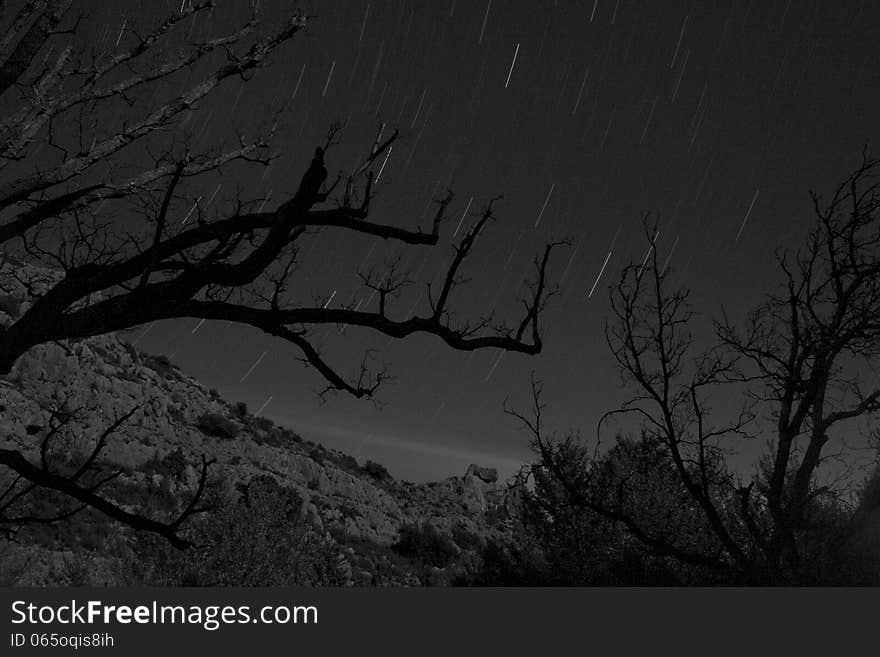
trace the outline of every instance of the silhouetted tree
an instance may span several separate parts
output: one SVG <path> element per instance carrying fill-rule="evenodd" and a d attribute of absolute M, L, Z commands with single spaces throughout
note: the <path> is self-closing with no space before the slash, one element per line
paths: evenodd
<path fill-rule="evenodd" d="M 84 408 L 73 408 L 64 400 L 47 412 L 43 423 L 29 425 L 27 433 L 40 437 L 38 462 L 34 463 L 15 450 L 0 448 L 0 461 L 8 465 L 10 477 L 0 477 L 0 532 L 11 539 L 27 525 L 47 525 L 68 519 L 89 507 L 132 528 L 161 536 L 176 548 L 188 548 L 192 543 L 180 533 L 187 520 L 211 509 L 203 501 L 210 461 L 203 457 L 197 485 L 189 500 L 174 511 L 173 517 L 166 521 L 128 510 L 104 491 L 124 473 L 124 469 L 113 466 L 101 457 L 108 442 L 139 410 L 136 406 L 121 414 L 98 435 L 88 451 L 80 453 L 80 434 L 75 425 L 88 414 Z"/>
<path fill-rule="evenodd" d="M 471 322 L 453 319 L 451 301 L 476 242 L 494 217 L 494 198 L 466 227 L 438 287 L 427 286 L 429 313 L 402 315 L 391 303 L 410 279 L 397 265 L 361 277 L 378 301 L 376 309 L 356 304 L 337 306 L 297 298 L 294 271 L 301 261 L 302 242 L 328 231 L 360 234 L 413 247 L 438 245 L 453 193 L 436 200 L 436 212 L 427 228 L 402 228 L 370 218 L 377 177 L 374 165 L 386 158 L 399 133 L 381 124 L 363 159 L 329 183 L 326 162 L 343 126 L 333 123 L 286 202 L 271 206 L 269 198 L 237 196 L 222 203 L 201 200 L 206 174 L 240 176 L 246 167 L 267 167 L 278 156 L 269 149 L 278 122 L 250 139 L 236 135 L 237 144 L 226 148 L 223 134 L 211 135 L 213 145 L 203 149 L 186 127 L 193 115 L 226 85 L 245 85 L 307 27 L 308 16 L 296 12 L 273 19 L 254 12 L 240 19 L 243 4 L 225 6 L 224 21 L 236 25 L 209 38 L 197 39 L 189 26 L 218 12 L 212 1 L 187 2 L 164 20 L 144 27 L 127 18 L 113 37 L 73 10 L 73 0 L 21 2 L 17 11 L 0 16 L 0 100 L 6 111 L 0 126 L 0 247 L 5 251 L 5 270 L 27 294 L 5 296 L 2 306 L 11 319 L 0 327 L 0 373 L 9 373 L 19 357 L 36 345 L 98 335 L 168 318 L 220 319 L 245 324 L 290 342 L 327 382 L 325 392 L 341 390 L 358 397 L 371 397 L 387 376 L 386 370 L 371 371 L 367 352 L 351 379 L 339 373 L 314 344 L 313 329 L 322 325 L 362 327 L 399 340 L 418 333 L 434 335 L 451 348 L 469 351 L 488 347 L 536 355 L 543 348 L 538 318 L 549 295 L 546 274 L 552 243 L 537 257 L 522 316 L 511 325 L 487 315 Z M 37 475 L 21 453 L 4 449 L 0 463 L 32 482 Z M 40 267 L 25 275 L 22 264 Z"/>
<path fill-rule="evenodd" d="M 527 468 L 524 475 L 533 481 L 533 487 L 522 491 L 525 503 L 516 516 L 535 540 L 551 582 L 568 584 L 653 583 L 675 578 L 662 561 L 667 558 L 674 559 L 691 571 L 706 572 L 730 570 L 716 558 L 719 551 L 712 531 L 691 499 L 667 457 L 664 446 L 650 434 L 644 433 L 640 440 L 622 439 L 605 453 L 599 454 L 598 445 L 591 451 L 578 435 L 569 435 L 562 439 L 547 434 L 544 419 L 543 384 L 531 377 L 531 408 L 525 412 L 506 407 L 506 412 L 518 419 L 531 436 L 531 446 L 540 459 Z M 639 579 L 638 568 L 645 579 Z M 647 549 L 641 550 L 634 541 Z"/>
<path fill-rule="evenodd" d="M 821 465 L 831 458 L 852 466 L 858 457 L 856 441 L 833 440 L 830 433 L 848 420 L 872 417 L 880 410 L 880 390 L 874 378 L 880 349 L 880 162 L 865 154 L 859 167 L 837 187 L 828 201 L 812 193 L 815 222 L 803 248 L 778 250 L 777 260 L 783 281 L 779 291 L 769 294 L 740 327 L 727 320 L 716 323 L 717 344 L 702 353 L 696 353 L 688 291 L 671 283 L 672 273 L 658 253 L 658 228 L 645 220 L 648 252 L 643 262 L 626 266 L 611 292 L 612 318 L 606 329 L 607 341 L 631 396 L 622 406 L 605 414 L 599 426 L 615 416 L 635 416 L 653 454 L 665 465 L 652 474 L 653 487 L 661 483 L 666 498 L 646 498 L 632 472 L 613 467 L 613 460 L 577 459 L 543 433 L 539 384 L 533 381 L 533 408 L 530 414 L 516 413 L 533 435 L 541 467 L 564 492 L 566 502 L 619 524 L 654 554 L 673 558 L 680 563 L 712 571 L 729 582 L 810 583 L 876 580 L 877 572 L 843 573 L 853 531 L 868 514 L 866 492 L 857 512 L 842 499 L 840 489 L 816 481 Z M 754 436 L 765 435 L 771 448 L 751 479 L 745 481 L 726 467 L 726 455 Z M 697 509 L 700 520 L 696 535 L 659 520 L 670 506 Z M 730 419 L 709 404 L 721 394 L 745 399 Z M 757 417 L 772 417 L 771 426 L 762 425 Z"/>

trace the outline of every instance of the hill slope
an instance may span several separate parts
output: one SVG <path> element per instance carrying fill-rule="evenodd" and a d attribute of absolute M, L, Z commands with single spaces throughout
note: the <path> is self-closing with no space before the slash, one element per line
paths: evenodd
<path fill-rule="evenodd" d="M 507 493 L 492 469 L 473 466 L 462 476 L 420 485 L 393 480 L 381 466 L 370 462 L 361 465 L 352 457 L 311 442 L 269 420 L 249 414 L 244 404 L 232 404 L 179 370 L 167 358 L 140 353 L 120 335 L 110 334 L 98 338 L 37 346 L 17 362 L 14 370 L 0 381 L 0 441 L 35 459 L 59 412 L 66 414 L 64 450 L 87 453 L 98 434 L 122 415 L 135 408 L 133 415 L 110 437 L 101 456 L 107 464 L 125 470 L 112 490 L 106 494 L 137 510 L 139 495 L 148 500 L 158 491 L 183 499 L 196 486 L 198 475 L 194 466 L 204 454 L 215 461 L 210 470 L 211 477 L 234 489 L 265 475 L 297 494 L 299 516 L 337 552 L 341 561 L 359 564 L 360 570 L 343 578 L 346 583 L 376 583 L 370 565 L 376 554 L 389 557 L 389 547 L 399 542 L 402 527 L 411 533 L 415 527 L 449 541 L 455 559 L 449 569 L 425 568 L 426 563 L 403 564 L 391 584 L 423 582 L 427 576 L 442 584 L 463 573 L 468 551 L 491 537 L 503 536 Z M 60 581 L 58 564 L 76 552 L 77 558 L 96 561 L 107 558 L 106 540 L 83 554 L 76 540 L 24 533 L 25 546 L 6 545 L 7 557 L 28 553 L 31 564 L 5 576 L 12 583 L 49 584 Z M 27 304 L 26 294 L 4 275 L 7 291 L 0 312 L 0 322 L 7 323 Z M 126 579 L 108 568 L 91 567 L 93 583 L 118 583 Z M 166 467 L 171 461 L 180 465 L 173 475 Z M 46 272 L 37 270 L 26 273 L 31 280 Z M 6 264 L 0 274 L 8 274 L 12 265 Z"/>

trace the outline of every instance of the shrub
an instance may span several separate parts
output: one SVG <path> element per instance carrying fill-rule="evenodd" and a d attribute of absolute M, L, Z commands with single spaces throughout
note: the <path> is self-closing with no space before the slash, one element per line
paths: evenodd
<path fill-rule="evenodd" d="M 284 440 L 291 441 L 298 443 L 302 443 L 304 442 L 303 438 L 294 432 L 289 429 L 282 427 L 278 427 L 278 431 L 283 435 Z"/>
<path fill-rule="evenodd" d="M 363 468 L 365 472 L 375 479 L 382 480 L 390 479 L 391 477 L 385 466 L 371 460 L 367 460 Z"/>
<path fill-rule="evenodd" d="M 273 427 L 267 430 L 262 434 L 256 432 L 253 436 L 254 442 L 260 445 L 267 445 L 278 448 L 288 447 L 290 441 L 294 439 L 296 435 L 277 427 Z"/>
<path fill-rule="evenodd" d="M 152 456 L 140 469 L 147 474 L 157 474 L 175 479 L 182 479 L 188 465 L 187 457 L 179 446 L 159 459 L 158 452 Z"/>
<path fill-rule="evenodd" d="M 269 418 L 264 417 L 260 416 L 260 417 L 255 418 L 254 423 L 256 427 L 260 430 L 268 432 L 273 430 L 274 426 L 274 422 Z"/>
<path fill-rule="evenodd" d="M 240 428 L 238 424 L 222 415 L 218 413 L 211 413 L 209 412 L 202 415 L 197 421 L 197 427 L 208 435 L 226 439 L 233 439 L 238 435 Z"/>
<path fill-rule="evenodd" d="M 443 568 L 450 564 L 457 555 L 458 551 L 451 538 L 447 535 L 442 533 L 432 524 L 425 522 L 420 525 L 412 523 L 401 526 L 399 540 L 392 547 L 395 551 L 404 556 L 421 561 L 427 564 Z"/>
<path fill-rule="evenodd" d="M 160 539 L 143 534 L 136 536 L 138 558 L 133 565 L 137 581 L 146 585 L 245 586 L 269 586 L 312 585 L 337 586 L 345 583 L 345 574 L 340 567 L 337 548 L 313 530 L 300 514 L 301 499 L 294 490 L 282 486 L 269 476 L 261 475 L 238 487 L 238 496 L 230 490 L 220 496 L 219 508 L 193 522 L 191 533 L 195 547 L 182 551 L 170 547 Z"/>
<path fill-rule="evenodd" d="M 164 355 L 153 355 L 143 354 L 143 360 L 144 364 L 154 370 L 164 378 L 170 378 L 173 374 L 176 368 L 169 358 Z"/>
<path fill-rule="evenodd" d="M 247 417 L 249 413 L 248 407 L 245 402 L 239 401 L 234 405 L 233 409 L 233 413 L 238 417 L 243 419 Z"/>
<path fill-rule="evenodd" d="M 346 454 L 339 454 L 334 460 L 340 468 L 351 473 L 356 473 L 360 471 L 359 464 L 355 458 Z"/>
<path fill-rule="evenodd" d="M 453 541 L 463 550 L 471 549 L 476 550 L 482 547 L 483 542 L 480 536 L 472 531 L 462 522 L 458 521 L 451 528 Z"/>

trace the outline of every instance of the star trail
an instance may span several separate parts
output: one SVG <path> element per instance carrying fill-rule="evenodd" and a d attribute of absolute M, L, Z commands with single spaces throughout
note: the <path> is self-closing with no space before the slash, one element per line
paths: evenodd
<path fill-rule="evenodd" d="M 270 207 L 291 198 L 307 164 L 334 121 L 344 126 L 325 153 L 329 179 L 352 166 L 371 144 L 379 124 L 402 135 L 379 163 L 371 218 L 397 226 L 424 226 L 447 187 L 455 192 L 439 248 L 419 250 L 357 236 L 340 241 L 323 234 L 304 243 L 295 279 L 297 299 L 375 310 L 378 299 L 355 273 L 382 273 L 393 261 L 412 283 L 387 299 L 390 316 L 427 310 L 425 285 L 444 272 L 452 256 L 452 243 L 497 195 L 496 219 L 481 238 L 464 273 L 469 282 L 454 292 L 461 315 L 516 318 L 520 291 L 544 242 L 566 240 L 551 270 L 559 289 L 543 317 L 545 351 L 536 358 L 490 351 L 457 354 L 424 337 L 400 342 L 344 326 L 328 328 L 321 349 L 347 374 L 358 366 L 366 349 L 395 376 L 376 404 L 335 396 L 320 404 L 312 392 L 323 385 L 317 375 L 299 363 L 297 350 L 256 331 L 224 322 L 179 320 L 133 331 L 141 349 L 168 354 L 202 383 L 316 439 L 382 462 L 403 478 L 422 479 L 462 472 L 471 453 L 496 455 L 500 465 L 529 457 L 526 440 L 503 415 L 501 402 L 525 397 L 530 370 L 545 382 L 553 423 L 593 433 L 597 419 L 620 398 L 617 372 L 604 342 L 608 290 L 625 264 L 648 259 L 642 216 L 648 211 L 659 220 L 659 261 L 692 290 L 699 316 L 745 313 L 774 280 L 773 249 L 800 241 L 810 222 L 809 189 L 827 192 L 878 134 L 880 8 L 871 2 L 709 0 L 705 2 L 459 0 L 389 1 L 328 0 L 300 5 L 311 18 L 308 30 L 248 84 L 244 95 L 233 85 L 193 114 L 191 128 L 204 146 L 221 130 L 251 136 L 257 125 L 273 126 L 276 160 L 251 180 L 210 180 L 181 224 L 241 193 Z M 188 29 L 195 36 L 221 18 L 201 16 Z M 262 3 L 262 12 L 282 14 L 285 3 Z M 118 26 L 134 19 L 120 11 Z M 103 39 L 113 48 L 115 30 Z"/>

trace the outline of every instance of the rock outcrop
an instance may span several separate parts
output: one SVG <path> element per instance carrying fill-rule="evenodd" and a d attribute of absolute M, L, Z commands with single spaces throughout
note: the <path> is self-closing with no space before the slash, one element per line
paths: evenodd
<path fill-rule="evenodd" d="M 403 525 L 429 522 L 447 533 L 457 526 L 478 537 L 492 534 L 486 515 L 504 507 L 505 487 L 499 484 L 496 469 L 471 465 L 464 476 L 418 485 L 375 476 L 376 463 L 367 469 L 349 456 L 310 441 L 266 419 L 252 416 L 185 374 L 166 358 L 141 353 L 121 335 L 110 334 L 93 338 L 37 346 L 18 360 L 10 374 L 0 379 L 0 443 L 35 459 L 53 413 L 61 410 L 69 414 L 66 432 L 83 447 L 120 416 L 134 409 L 134 414 L 107 443 L 102 457 L 126 470 L 124 477 L 134 485 L 161 484 L 162 474 L 146 474 L 147 466 L 177 451 L 188 463 L 196 463 L 203 453 L 216 461 L 213 470 L 232 482 L 245 482 L 258 475 L 270 475 L 280 483 L 295 489 L 303 500 L 301 514 L 314 527 L 335 536 L 347 536 L 385 547 L 394 544 Z M 23 290 L 11 290 L 0 305 L 0 323 L 8 324 L 28 303 Z M 187 466 L 185 485 L 194 486 L 198 476 L 195 468 Z M 370 573 L 354 573 L 353 581 L 368 582 Z"/>
<path fill-rule="evenodd" d="M 473 476 L 478 478 L 488 484 L 493 484 L 497 482 L 498 478 L 498 474 L 497 469 L 493 468 L 480 466 L 475 464 L 471 464 L 468 469 L 465 476 Z"/>

